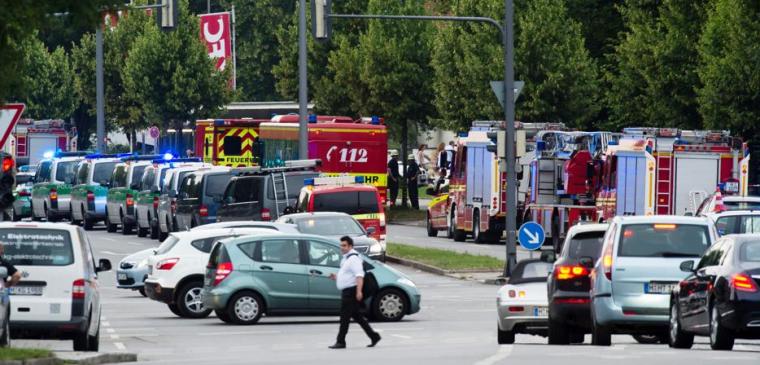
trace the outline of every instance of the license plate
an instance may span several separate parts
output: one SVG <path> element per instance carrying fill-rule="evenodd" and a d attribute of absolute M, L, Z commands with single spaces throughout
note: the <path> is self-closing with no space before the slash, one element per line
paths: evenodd
<path fill-rule="evenodd" d="M 677 283 L 663 283 L 651 282 L 644 284 L 644 289 L 645 293 L 656 294 L 670 294 L 672 290 L 676 288 Z"/>
<path fill-rule="evenodd" d="M 43 286 L 16 286 L 9 288 L 10 295 L 32 295 L 41 296 L 43 291 Z"/>
<path fill-rule="evenodd" d="M 127 274 L 123 273 L 119 273 L 118 276 L 117 274 L 118 280 L 127 280 Z"/>
<path fill-rule="evenodd" d="M 548 316 L 548 307 L 537 307 L 535 308 L 534 309 L 534 316 L 539 317 L 544 317 Z"/>

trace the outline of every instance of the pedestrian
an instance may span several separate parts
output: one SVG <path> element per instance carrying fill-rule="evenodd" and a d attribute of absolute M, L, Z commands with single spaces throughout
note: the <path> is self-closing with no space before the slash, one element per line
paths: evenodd
<path fill-rule="evenodd" d="M 4 255 L 4 244 L 0 243 L 0 267 L 5 267 L 7 271 L 8 278 L 5 283 L 4 287 L 7 288 L 11 287 L 15 285 L 20 281 L 21 277 L 21 273 L 16 269 L 14 265 L 7 260 Z"/>
<path fill-rule="evenodd" d="M 430 161 L 430 159 L 425 153 L 426 148 L 427 150 L 427 146 L 426 144 L 423 144 L 419 145 L 418 149 L 415 155 L 415 160 L 418 166 L 424 169 L 427 169 L 427 167 Z"/>
<path fill-rule="evenodd" d="M 446 167 L 448 166 L 443 166 L 441 165 L 445 165 L 445 148 L 446 144 L 442 142 L 441 142 L 436 149 L 435 156 L 434 154 L 434 158 L 435 172 L 439 171 L 442 167 Z"/>
<path fill-rule="evenodd" d="M 389 206 L 395 206 L 399 188 L 399 181 L 401 177 L 399 172 L 398 155 L 398 151 L 392 151 L 391 154 L 391 158 L 387 165 L 388 169 L 388 188 Z"/>
<path fill-rule="evenodd" d="M 418 182 L 420 171 L 420 166 L 416 163 L 414 154 L 410 154 L 408 157 L 407 169 L 405 175 L 410 202 L 413 209 L 419 210 L 418 187 Z"/>
<path fill-rule="evenodd" d="M 448 186 L 447 173 L 446 169 L 441 169 L 439 172 L 439 176 L 435 183 L 434 187 L 434 191 L 436 195 L 441 194 L 443 189 L 447 187 Z"/>
<path fill-rule="evenodd" d="M 371 341 L 367 347 L 373 347 L 381 340 L 381 336 L 371 328 L 368 322 L 360 312 L 360 307 L 363 306 L 363 290 L 365 271 L 364 273 L 363 262 L 357 251 L 353 249 L 353 240 L 350 236 L 345 236 L 340 239 L 340 249 L 343 256 L 338 274 L 331 274 L 330 278 L 336 281 L 337 288 L 341 291 L 341 308 L 339 332 L 337 338 L 336 343 L 328 348 L 335 349 L 342 349 L 346 348 L 346 343 L 345 338 L 348 331 L 350 319 L 353 318 L 355 322 L 359 324 Z"/>

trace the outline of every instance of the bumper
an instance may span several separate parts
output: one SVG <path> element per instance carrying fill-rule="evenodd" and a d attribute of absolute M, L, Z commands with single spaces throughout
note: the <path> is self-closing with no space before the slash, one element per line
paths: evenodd
<path fill-rule="evenodd" d="M 753 338 L 760 338 L 760 301 L 743 301 L 733 301 L 724 305 L 718 305 L 721 312 L 721 320 L 722 324 L 736 332 L 740 337 Z"/>
<path fill-rule="evenodd" d="M 520 333 L 525 333 L 545 335 L 548 328 L 548 316 L 539 313 L 540 308 L 546 308 L 546 306 L 541 304 L 527 304 L 506 303 L 497 305 L 498 323 L 499 328 L 503 331 L 512 331 Z M 519 307 L 523 309 L 519 311 L 510 311 L 509 307 Z"/>
<path fill-rule="evenodd" d="M 139 289 L 144 287 L 144 281 L 147 277 L 147 269 L 142 270 L 138 269 L 118 269 L 116 274 L 117 282 L 117 288 L 126 289 Z"/>
<path fill-rule="evenodd" d="M 549 305 L 549 317 L 554 321 L 567 324 L 587 330 L 592 329 L 591 306 L 589 298 L 573 297 L 555 297 L 553 301 Z"/>
<path fill-rule="evenodd" d="M 227 290 L 223 287 L 216 287 L 212 288 L 208 287 L 204 287 L 202 294 L 202 299 L 203 305 L 207 308 L 216 310 L 217 309 L 224 309 L 231 295 L 231 291 Z"/>
<path fill-rule="evenodd" d="M 13 204 L 14 214 L 18 217 L 31 217 L 31 202 L 27 199 L 16 199 Z"/>
<path fill-rule="evenodd" d="M 37 339 L 72 339 L 76 334 L 86 332 L 89 324 L 87 318 L 83 316 L 74 316 L 71 321 L 57 322 L 18 321 L 11 321 L 10 326 L 12 337 L 16 338 Z"/>
<path fill-rule="evenodd" d="M 144 288 L 147 296 L 151 299 L 168 304 L 172 304 L 174 301 L 174 288 L 165 288 L 161 287 L 158 283 L 150 282 L 144 282 Z"/>
<path fill-rule="evenodd" d="M 659 299 L 657 304 L 649 307 L 638 306 L 636 307 L 622 307 L 617 305 L 611 296 L 597 296 L 592 299 L 591 309 L 597 322 L 601 325 L 618 329 L 621 332 L 630 332 L 634 333 L 651 329 L 662 330 L 666 330 L 669 323 L 669 306 L 659 305 Z M 664 299 L 669 299 L 668 295 L 663 295 Z"/>

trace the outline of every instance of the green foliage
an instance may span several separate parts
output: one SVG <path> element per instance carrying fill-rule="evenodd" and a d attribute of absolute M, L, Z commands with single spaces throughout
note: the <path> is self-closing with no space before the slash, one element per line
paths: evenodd
<path fill-rule="evenodd" d="M 617 8 L 625 2 L 625 0 L 566 0 L 569 16 L 577 22 L 581 24 L 582 33 L 585 40 L 586 47 L 593 58 L 599 62 L 605 62 L 607 54 L 614 52 L 614 47 L 617 43 L 619 34 L 624 30 L 624 25 L 623 20 Z"/>

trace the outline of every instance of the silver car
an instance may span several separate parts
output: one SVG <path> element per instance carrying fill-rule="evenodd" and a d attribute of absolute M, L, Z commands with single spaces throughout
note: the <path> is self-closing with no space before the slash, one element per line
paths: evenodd
<path fill-rule="evenodd" d="M 144 281 L 150 271 L 147 265 L 147 259 L 155 253 L 155 249 L 151 248 L 137 252 L 122 259 L 119 264 L 116 272 L 117 282 L 117 288 L 124 289 L 137 290 L 141 295 L 146 296 L 144 289 Z"/>
<path fill-rule="evenodd" d="M 517 264 L 508 282 L 497 291 L 497 340 L 499 344 L 514 344 L 516 332 L 547 337 L 548 321 L 547 280 L 554 265 L 538 259 L 522 260 Z"/>

